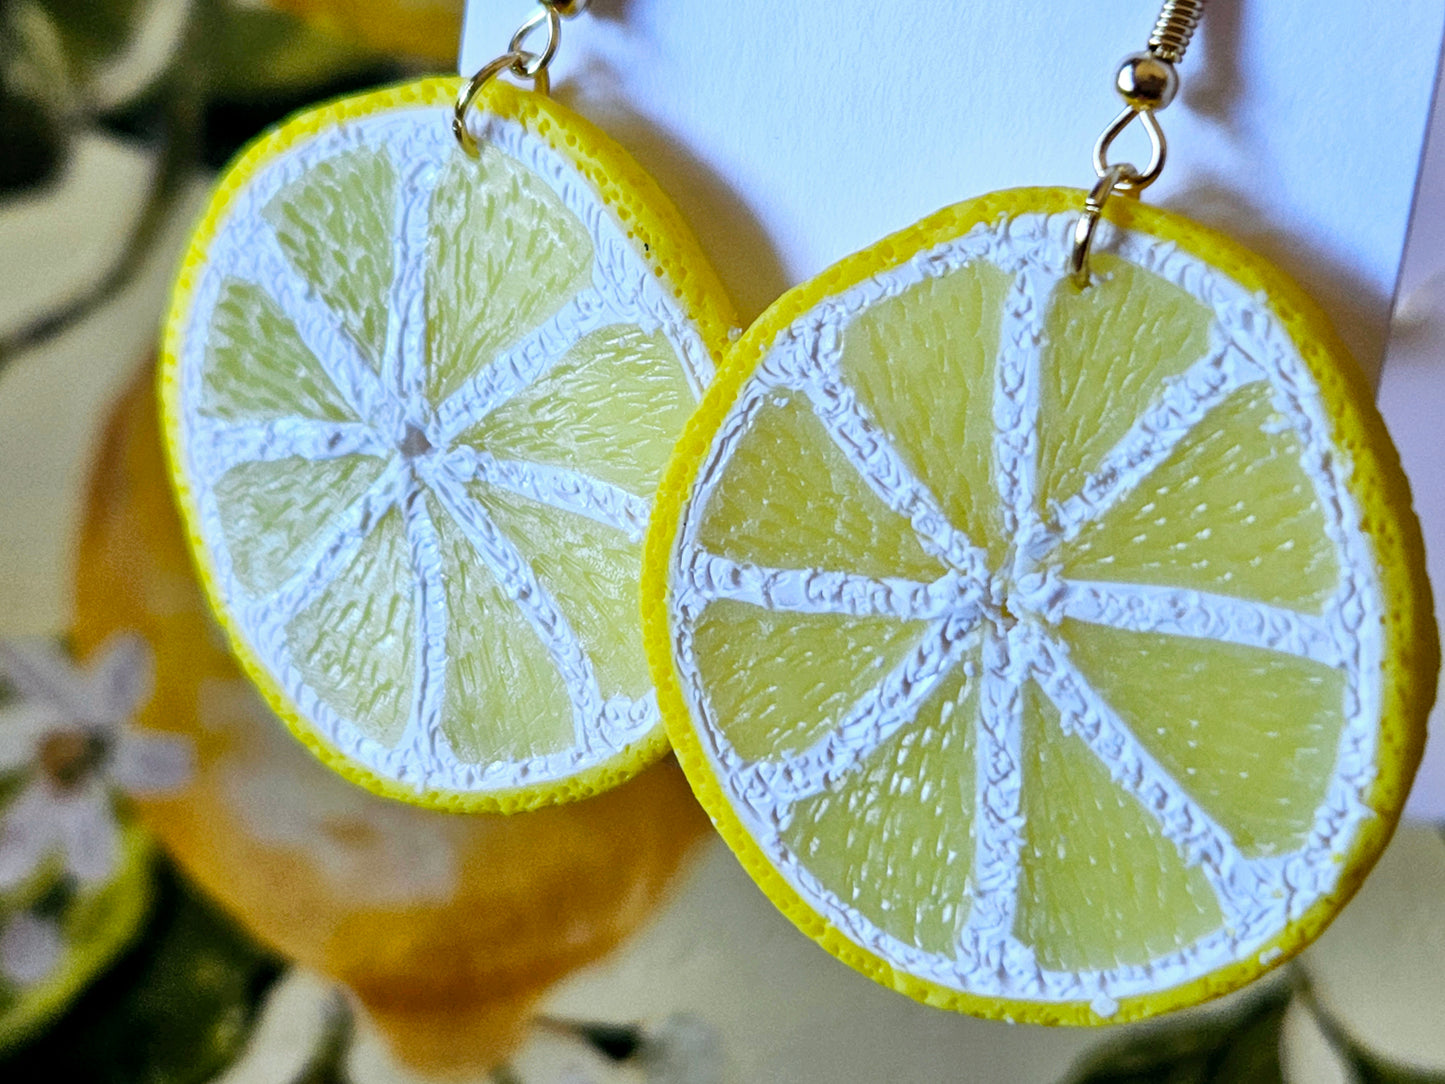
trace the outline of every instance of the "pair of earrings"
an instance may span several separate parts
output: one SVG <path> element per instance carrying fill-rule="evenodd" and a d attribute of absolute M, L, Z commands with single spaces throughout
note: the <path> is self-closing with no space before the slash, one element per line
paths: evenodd
<path fill-rule="evenodd" d="M 1097 144 L 1094 190 L 1016 189 L 952 206 L 781 297 L 740 339 L 717 280 L 666 198 L 619 147 L 547 97 L 547 70 L 576 1 L 544 0 L 504 53 L 468 82 L 425 80 L 338 102 L 294 118 L 247 151 L 225 176 L 184 261 L 166 334 L 161 389 L 172 472 L 203 582 L 241 661 L 298 737 L 336 769 L 376 792 L 451 810 L 514 812 L 608 788 L 674 748 L 700 799 L 760 886 L 808 933 L 857 969 L 929 1003 L 1012 1019 L 1080 1024 L 1145 1016 L 1229 990 L 1300 949 L 1341 907 L 1390 836 L 1418 759 L 1438 659 L 1419 536 L 1404 479 L 1364 382 L 1318 312 L 1281 273 L 1221 236 L 1134 200 L 1165 164 L 1160 121 L 1204 0 L 1168 0 L 1148 46 L 1118 71 L 1125 107 Z M 1138 122 L 1154 148 L 1147 167 L 1109 161 L 1114 138 Z"/>

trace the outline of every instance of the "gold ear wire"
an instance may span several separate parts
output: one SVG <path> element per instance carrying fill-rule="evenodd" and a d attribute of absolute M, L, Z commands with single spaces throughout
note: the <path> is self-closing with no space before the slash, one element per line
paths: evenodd
<path fill-rule="evenodd" d="M 1127 104 L 1098 138 L 1093 151 L 1093 166 L 1098 179 L 1086 198 L 1084 209 L 1075 227 L 1069 262 L 1070 276 L 1079 289 L 1089 285 L 1088 263 L 1099 221 L 1108 199 L 1115 194 L 1137 195 L 1159 178 L 1167 158 L 1167 139 L 1155 113 L 1169 106 L 1178 92 L 1179 78 L 1175 65 L 1182 60 L 1203 13 L 1207 0 L 1165 0 L 1145 51 L 1129 55 L 1121 63 L 1115 75 L 1115 88 Z M 1110 163 L 1108 155 L 1114 142 L 1136 119 L 1147 132 L 1151 150 L 1149 163 L 1142 169 L 1130 163 Z"/>

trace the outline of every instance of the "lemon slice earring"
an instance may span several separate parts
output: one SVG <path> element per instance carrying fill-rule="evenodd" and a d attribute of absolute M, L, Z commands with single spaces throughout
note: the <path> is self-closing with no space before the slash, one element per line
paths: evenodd
<path fill-rule="evenodd" d="M 1420 755 L 1439 659 L 1419 532 L 1406 483 L 1365 381 L 1316 309 L 1283 274 L 1234 243 L 1181 217 L 1129 200 L 1159 176 L 1166 150 L 1159 120 L 1204 3 L 1170 0 L 1147 48 L 1118 71 L 1126 106 L 1096 147 L 1096 188 L 1010 190 L 956 205 L 848 259 L 777 301 L 734 347 L 676 449 L 651 524 L 643 588 L 649 654 L 673 746 L 709 814 L 760 886 L 801 929 L 854 968 L 923 1002 L 989 1017 L 1054 1024 L 1096 1024 L 1141 1018 L 1225 993 L 1288 958 L 1322 930 L 1359 884 L 1392 832 Z M 1144 168 L 1109 162 L 1111 143 L 1131 123 L 1148 130 L 1154 157 Z"/>
<path fill-rule="evenodd" d="M 732 317 L 719 284 L 677 215 L 648 176 L 603 134 L 547 97 L 547 73 L 563 23 L 586 4 L 545 0 L 502 55 L 468 82 L 431 78 L 335 102 L 295 117 L 254 144 L 225 174 L 187 252 L 166 330 L 161 380 L 165 435 L 177 494 L 204 586 L 240 660 L 279 714 L 326 763 L 375 792 L 444 809 L 510 811 L 586 795 L 620 782 L 667 750 L 642 646 L 638 610 L 641 547 L 655 486 L 677 435 L 711 377 Z M 504 72 L 533 81 L 530 92 L 500 81 Z"/>

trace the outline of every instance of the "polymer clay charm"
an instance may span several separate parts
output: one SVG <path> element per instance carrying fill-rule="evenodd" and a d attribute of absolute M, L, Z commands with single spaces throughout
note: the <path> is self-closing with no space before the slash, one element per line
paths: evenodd
<path fill-rule="evenodd" d="M 667 750 L 642 647 L 637 613 L 641 544 L 658 475 L 712 371 L 731 318 L 716 279 L 657 186 L 606 137 L 538 91 L 434 78 L 339 101 L 296 117 L 249 149 L 222 179 L 183 265 L 167 330 L 161 376 L 165 433 L 177 494 L 206 591 L 239 659 L 280 716 L 329 765 L 375 792 L 448 809 L 510 811 L 605 790 Z"/>
<path fill-rule="evenodd" d="M 1231 990 L 1301 949 L 1347 901 L 1389 838 L 1419 759 L 1439 659 L 1419 534 L 1405 481 L 1365 380 L 1312 304 L 1267 262 L 1184 218 L 1113 196 L 1146 186 L 1163 164 L 1162 135 L 1147 169 L 1108 164 L 1108 144 L 1136 118 L 1154 133 L 1182 46 L 1176 23 L 1120 73 L 1129 106 L 1101 140 L 1096 190 L 1018 189 L 959 204 L 854 256 L 781 298 L 736 345 L 677 448 L 655 510 L 643 583 L 648 649 L 673 745 L 705 808 L 757 883 L 806 934 L 870 977 L 930 1004 L 1021 1022 L 1092 1024 L 1146 1017 Z"/>

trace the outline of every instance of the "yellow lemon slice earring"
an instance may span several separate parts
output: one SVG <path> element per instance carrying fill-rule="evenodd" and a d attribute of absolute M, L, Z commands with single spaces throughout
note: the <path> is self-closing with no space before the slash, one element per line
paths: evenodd
<path fill-rule="evenodd" d="M 667 750 L 637 619 L 641 548 L 655 486 L 678 433 L 710 378 L 732 316 L 714 275 L 657 185 L 609 139 L 547 97 L 547 70 L 567 17 L 586 3 L 544 0 L 501 56 L 469 81 L 430 78 L 335 102 L 295 117 L 257 142 L 226 172 L 188 249 L 166 329 L 161 379 L 165 434 L 176 491 L 204 586 L 242 664 L 295 734 L 338 771 L 378 793 L 448 809 L 510 811 L 593 793 L 626 778 Z M 503 72 L 533 80 L 531 92 L 500 82 Z"/>
<path fill-rule="evenodd" d="M 1234 243 L 1181 217 L 1128 200 L 1158 177 L 1166 151 L 1156 112 L 1167 106 L 1203 3 L 1170 0 L 1147 48 L 1118 72 L 1126 107 L 1096 147 L 1096 188 L 1010 190 L 956 205 L 850 258 L 778 300 L 735 346 L 677 447 L 654 510 L 643 583 L 648 650 L 672 744 L 708 812 L 754 878 L 802 930 L 856 969 L 921 1001 L 994 1018 L 1092 1025 L 1145 1017 L 1232 990 L 1301 949 L 1343 907 L 1390 836 L 1418 761 L 1439 659 L 1420 538 L 1405 480 L 1364 380 L 1318 311 L 1283 274 Z M 1108 161 L 1114 137 L 1136 122 L 1149 132 L 1154 158 L 1143 168 Z"/>

